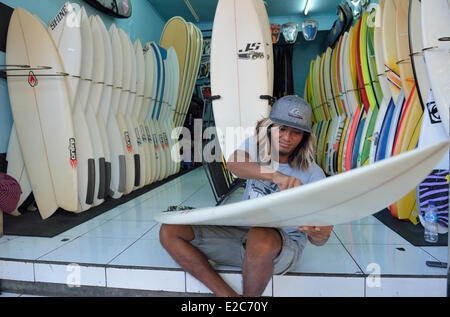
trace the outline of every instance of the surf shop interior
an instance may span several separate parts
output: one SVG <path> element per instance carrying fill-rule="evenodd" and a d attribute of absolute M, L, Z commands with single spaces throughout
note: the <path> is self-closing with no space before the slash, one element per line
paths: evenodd
<path fill-rule="evenodd" d="M 210 296 L 214 293 L 181 268 L 160 244 L 158 215 L 165 211 L 175 212 L 235 204 L 242 201 L 246 180 L 237 178 L 227 168 L 221 137 L 209 135 L 223 119 L 234 120 L 235 104 L 218 107 L 223 82 L 230 82 L 269 111 L 274 101 L 287 95 L 299 95 L 311 105 L 313 128 L 317 141 L 315 160 L 326 174 L 326 183 L 352 173 L 368 176 L 373 168 L 441 141 L 448 150 L 449 126 L 449 51 L 450 9 L 448 0 L 126 0 L 119 1 L 87 0 L 0 0 L 0 288 L 1 296 Z M 449 152 L 430 167 L 413 167 L 406 173 L 419 175 L 416 183 L 396 183 L 406 172 L 382 180 L 366 177 L 361 184 L 368 192 L 343 192 L 336 202 L 344 206 L 373 190 L 401 193 L 383 207 L 362 218 L 335 224 L 330 239 L 321 248 L 308 243 L 294 270 L 282 276 L 273 275 L 263 295 L 273 297 L 448 297 L 448 226 Z M 242 293 L 242 268 L 217 265 L 219 273 L 238 293 Z M 228 32 L 221 8 L 246 5 L 246 13 L 234 11 Z M 263 77 L 245 71 L 244 63 L 263 63 Z M 369 196 L 359 207 L 364 211 L 385 198 L 382 191 L 379 197 Z M 230 76 L 236 66 L 245 80 Z M 241 104 L 241 117 L 252 113 Z M 254 88 L 268 82 L 263 92 Z M 205 148 L 217 159 L 207 159 Z M 429 231 L 435 231 L 434 241 L 429 240 Z M 232 63 L 219 65 L 231 56 Z M 324 200 L 333 193 L 323 192 Z M 428 216 L 432 208 L 434 223 Z M 353 185 L 350 177 L 344 184 Z M 72 272 L 79 272 L 74 281 Z"/>

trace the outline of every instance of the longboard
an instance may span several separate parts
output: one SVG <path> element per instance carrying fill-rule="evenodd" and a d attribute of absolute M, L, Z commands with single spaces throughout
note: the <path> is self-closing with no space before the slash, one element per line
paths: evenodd
<path fill-rule="evenodd" d="M 447 153 L 450 141 L 445 140 L 424 148 L 415 150 L 363 167 L 356 169 L 309 184 L 288 190 L 279 192 L 259 198 L 222 206 L 177 212 L 161 212 L 154 217 L 156 221 L 169 224 L 185 224 L 241 226 L 276 227 L 291 227 L 305 225 L 319 226 L 340 224 L 359 219 L 381 210 L 407 193 L 425 177 L 442 158 Z"/>

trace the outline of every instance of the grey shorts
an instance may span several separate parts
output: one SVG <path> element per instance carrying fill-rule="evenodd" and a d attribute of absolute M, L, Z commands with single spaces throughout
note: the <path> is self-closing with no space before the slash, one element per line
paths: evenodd
<path fill-rule="evenodd" d="M 242 267 L 245 253 L 245 246 L 250 228 L 244 227 L 209 226 L 192 226 L 196 238 L 190 243 L 205 254 L 207 258 L 219 265 Z M 277 229 L 282 238 L 282 249 L 280 253 L 274 260 L 274 275 L 281 275 L 286 273 L 295 267 L 302 254 L 305 244 L 298 240 L 291 239 L 287 233 L 281 229 Z"/>

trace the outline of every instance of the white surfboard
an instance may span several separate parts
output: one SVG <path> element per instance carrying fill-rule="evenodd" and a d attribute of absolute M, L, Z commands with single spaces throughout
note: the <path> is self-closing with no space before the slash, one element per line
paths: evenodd
<path fill-rule="evenodd" d="M 152 174 L 152 182 L 157 181 L 160 177 L 162 163 L 161 162 L 162 158 L 161 149 L 159 145 L 159 140 L 157 134 L 156 124 L 153 119 L 154 117 L 155 109 L 157 101 L 157 96 L 159 88 L 158 73 L 157 59 L 154 51 L 151 47 L 150 41 L 149 43 L 146 43 L 144 50 L 145 52 L 147 68 L 146 79 L 151 77 L 151 84 L 153 85 L 147 87 L 148 91 L 148 96 L 149 100 L 146 118 L 145 122 L 148 135 L 148 140 L 150 140 L 150 145 L 152 149 L 153 155 L 154 161 L 153 159 L 154 168 Z"/>
<path fill-rule="evenodd" d="M 162 101 L 160 115 L 159 119 L 162 132 L 162 141 L 164 144 L 166 155 L 166 169 L 164 175 L 164 179 L 168 177 L 170 173 L 172 167 L 171 148 L 171 144 L 168 137 L 170 134 L 169 128 L 166 123 L 168 109 L 169 105 L 168 101 L 173 89 L 171 83 L 171 70 L 168 64 L 167 55 L 167 50 L 161 47 L 157 48 L 162 52 L 164 72 L 165 89 L 162 97 Z"/>
<path fill-rule="evenodd" d="M 165 179 L 168 177 L 171 165 L 170 150 L 168 141 L 166 128 L 164 122 L 165 111 L 167 107 L 167 97 L 169 96 L 171 87 L 169 81 L 169 72 L 167 68 L 167 64 L 166 60 L 167 56 L 167 51 L 155 43 L 154 42 L 155 48 L 159 51 L 158 55 L 162 58 L 160 58 L 162 75 L 161 80 L 162 87 L 161 88 L 161 94 L 159 98 L 157 115 L 157 119 L 159 127 L 159 137 L 161 146 L 164 151 L 164 155 L 165 167 L 161 175 L 161 180 Z"/>
<path fill-rule="evenodd" d="M 83 54 L 87 51 L 89 60 L 82 58 L 82 81 L 87 81 L 89 84 L 89 91 L 88 96 L 84 110 L 89 130 L 89 134 L 91 139 L 95 162 L 95 179 L 94 194 L 92 198 L 92 206 L 97 206 L 103 203 L 104 199 L 103 195 L 104 191 L 105 173 L 104 175 L 105 160 L 101 135 L 99 129 L 95 110 L 100 100 L 102 92 L 103 86 L 105 63 L 104 65 L 104 48 L 101 41 L 101 34 L 95 28 L 95 35 L 91 27 L 91 21 L 88 17 L 83 7 L 81 13 L 81 23 Z M 93 21 L 94 29 L 96 26 L 96 21 Z M 88 77 L 84 77 L 83 72 L 86 76 L 91 75 Z"/>
<path fill-rule="evenodd" d="M 135 126 L 132 119 L 132 113 L 136 103 L 137 95 L 137 87 L 138 73 L 136 55 L 134 46 L 131 41 L 127 35 L 127 43 L 128 49 L 130 53 L 132 63 L 131 74 L 131 79 L 130 94 L 127 105 L 124 110 L 124 117 L 127 123 L 127 125 L 133 150 L 134 168 L 134 177 L 130 186 L 129 191 L 131 192 L 136 189 L 140 187 L 141 166 L 142 158 L 138 147 L 138 143 Z"/>
<path fill-rule="evenodd" d="M 83 7 L 80 12 L 76 12 L 70 3 L 66 3 L 60 11 L 56 18 L 50 23 L 49 32 L 53 39 L 57 47 L 66 71 L 70 75 L 67 79 L 68 83 L 68 90 L 73 117 L 74 129 L 77 142 L 78 170 L 78 189 L 79 203 L 76 212 L 81 212 L 90 209 L 94 200 L 95 190 L 95 161 L 94 150 L 89 131 L 89 125 L 83 110 L 88 99 L 80 96 L 89 93 L 90 87 L 90 82 L 81 80 L 82 74 L 81 64 L 85 63 L 88 67 L 92 67 L 90 60 L 92 57 L 92 51 L 88 49 L 83 53 L 83 40 L 89 40 L 82 38 L 81 24 L 84 17 L 84 23 L 86 23 L 86 13 Z M 84 69 L 84 78 L 91 75 L 89 69 Z M 64 13 L 64 17 L 62 20 L 58 18 Z"/>
<path fill-rule="evenodd" d="M 157 146 L 156 150 L 158 151 L 159 155 L 159 161 L 158 176 L 157 181 L 161 181 L 164 177 L 166 169 L 167 159 L 167 153 L 164 148 L 164 143 L 162 139 L 161 133 L 161 129 L 159 117 L 161 108 L 162 99 L 165 89 L 165 82 L 163 81 L 164 75 L 164 68 L 162 62 L 162 58 L 160 52 L 156 47 L 156 43 L 151 41 L 149 48 L 154 53 L 156 60 L 155 76 L 156 80 L 156 88 L 154 98 L 154 102 L 152 110 L 152 120 L 151 127 L 153 130 L 154 141 L 156 141 Z"/>
<path fill-rule="evenodd" d="M 126 149 L 125 155 L 126 167 L 126 175 L 125 188 L 123 192 L 125 194 L 132 192 L 135 176 L 135 165 L 132 138 L 126 117 L 126 110 L 128 106 L 129 100 L 131 97 L 131 90 L 135 84 L 135 70 L 133 62 L 135 59 L 135 55 L 131 51 L 129 45 L 129 37 L 122 29 L 118 28 L 118 34 L 123 56 L 123 77 L 121 93 L 116 113 L 117 118 L 122 134 L 123 143 Z"/>
<path fill-rule="evenodd" d="M 41 66 L 46 66 L 52 69 L 30 70 L 23 76 L 25 72 L 8 72 L 8 87 L 13 115 L 22 152 L 30 181 L 38 207 L 43 218 L 47 218 L 53 214 L 57 206 L 69 210 L 76 210 L 78 186 L 77 177 L 75 143 L 75 137 L 66 79 L 62 76 L 46 76 L 65 72 L 54 43 L 47 31 L 36 17 L 19 7 L 14 10 L 8 30 L 6 62 L 9 65 L 28 65 L 35 69 Z"/>
<path fill-rule="evenodd" d="M 446 0 L 436 0 L 434 1 L 423 1 L 421 13 L 422 15 L 422 34 L 424 49 L 424 54 L 429 77 L 433 92 L 436 100 L 436 104 L 447 132 L 449 131 L 450 83 L 450 66 L 449 59 L 450 41 L 448 40 L 450 25 L 450 3 Z"/>
<path fill-rule="evenodd" d="M 134 164 L 134 168 L 133 177 L 127 180 L 127 186 L 125 194 L 132 192 L 135 188 L 139 186 L 141 170 L 140 172 L 141 159 L 139 151 L 138 146 L 134 125 L 131 118 L 131 114 L 133 110 L 136 101 L 137 79 L 136 56 L 135 52 L 134 47 L 129 37 L 125 33 L 126 37 L 126 50 L 127 48 L 131 59 L 131 65 L 130 88 L 129 96 L 127 104 L 122 109 L 124 118 L 126 122 L 129 135 L 129 139 L 131 143 L 132 149 L 132 153 Z"/>
<path fill-rule="evenodd" d="M 128 152 L 126 144 L 124 140 L 124 128 L 123 121 L 118 121 L 118 111 L 120 99 L 122 91 L 123 73 L 123 55 L 120 37 L 116 25 L 112 24 L 109 30 L 109 34 L 111 38 L 111 44 L 113 56 L 114 70 L 114 76 L 111 103 L 108 115 L 107 126 L 109 142 L 111 149 L 111 173 L 110 192 L 109 194 L 112 198 L 117 199 L 121 197 L 125 191 L 127 172 L 127 162 L 126 157 Z"/>
<path fill-rule="evenodd" d="M 178 136 L 172 132 L 174 128 L 173 121 L 175 113 L 176 106 L 176 102 L 178 97 L 179 91 L 179 83 L 180 79 L 179 72 L 179 64 L 177 55 L 176 51 L 172 46 L 168 50 L 168 62 L 172 70 L 172 76 L 171 74 L 173 91 L 170 96 L 169 100 L 169 104 L 170 112 L 168 115 L 167 124 L 170 129 L 171 134 L 169 135 L 172 142 L 171 150 L 172 166 L 170 175 L 176 174 L 177 170 L 178 164 L 176 163 L 180 161 L 180 149 L 178 141 Z"/>
<path fill-rule="evenodd" d="M 158 50 L 161 57 L 163 74 L 162 81 L 164 81 L 164 88 L 159 107 L 159 117 L 158 121 L 161 129 L 161 141 L 164 145 L 165 158 L 166 162 L 166 167 L 163 178 L 164 179 L 171 175 L 174 168 L 174 164 L 176 157 L 172 157 L 172 149 L 174 145 L 171 137 L 173 129 L 171 119 L 169 116 L 172 112 L 170 108 L 170 101 L 173 97 L 175 87 L 174 86 L 175 83 L 173 79 L 173 55 L 169 57 L 169 52 L 160 46 L 155 45 L 154 48 Z"/>
<path fill-rule="evenodd" d="M 89 123 L 96 159 L 96 174 L 95 193 L 93 206 L 97 206 L 104 202 L 105 195 L 106 169 L 106 159 L 105 148 L 109 148 L 109 146 L 103 144 L 108 141 L 105 139 L 106 133 L 104 126 L 98 119 L 97 114 L 103 92 L 106 68 L 105 51 L 102 33 L 95 16 L 91 16 L 89 20 L 90 25 L 90 29 L 92 33 L 93 45 L 93 62 L 92 81 L 90 93 L 86 110 L 86 115 Z"/>
<path fill-rule="evenodd" d="M 105 157 L 105 182 L 104 197 L 106 198 L 110 193 L 112 172 L 111 159 L 113 156 L 117 158 L 124 155 L 123 148 L 114 144 L 114 143 L 110 145 L 111 140 L 115 137 L 109 135 L 112 129 L 108 130 L 108 121 L 112 98 L 112 94 L 114 79 L 114 73 L 115 71 L 113 58 L 111 38 L 103 22 L 99 16 L 96 16 L 97 24 L 102 35 L 104 50 L 105 70 L 104 81 L 104 85 L 101 98 L 97 110 L 97 121 L 102 135 Z M 114 127 L 114 121 L 110 123 Z"/>
<path fill-rule="evenodd" d="M 381 210 L 402 197 L 418 184 L 434 167 L 447 152 L 450 145 L 450 140 L 445 140 L 425 148 L 413 150 L 373 164 L 359 168 L 309 184 L 257 198 L 223 206 L 207 208 L 179 212 L 163 212 L 156 215 L 154 220 L 169 224 L 183 224 L 272 227 L 292 227 L 306 225 L 316 226 L 335 225 L 345 223 L 368 216 Z"/>
<path fill-rule="evenodd" d="M 267 100 L 259 98 L 263 95 L 270 95 L 272 91 L 269 85 L 272 81 L 268 78 L 267 69 L 268 60 L 273 57 L 271 52 L 269 55 L 266 49 L 264 32 L 267 28 L 258 16 L 258 11 L 252 0 L 219 0 L 216 11 L 211 42 L 211 91 L 213 96 L 219 96 L 221 98 L 213 101 L 213 108 L 220 145 L 226 160 L 246 138 L 252 134 L 257 121 L 269 115 L 269 105 Z"/>
<path fill-rule="evenodd" d="M 152 96 L 154 88 L 154 66 L 155 66 L 153 54 L 150 50 L 144 50 L 145 68 L 145 77 L 144 96 L 142 108 L 140 112 L 139 119 L 140 128 L 145 147 L 148 154 L 147 165 L 147 171 L 150 171 L 146 175 L 145 185 L 148 185 L 152 183 L 156 177 L 155 175 L 156 173 L 157 155 L 154 148 L 153 138 L 148 122 L 148 117 L 150 106 L 152 103 Z"/>
<path fill-rule="evenodd" d="M 144 143 L 141 134 L 138 118 L 141 111 L 142 105 L 144 100 L 145 78 L 145 62 L 142 45 L 140 40 L 136 40 L 134 44 L 134 49 L 136 57 L 137 83 L 136 90 L 136 94 L 135 105 L 129 110 L 132 123 L 137 144 L 137 150 L 139 154 L 140 158 L 140 167 L 139 182 L 136 182 L 134 189 L 142 188 L 145 184 L 146 174 L 150 171 L 147 171 L 147 162 L 150 158 L 149 159 L 148 149 Z"/>
<path fill-rule="evenodd" d="M 154 181 L 160 181 L 162 178 L 166 163 L 165 154 L 161 144 L 160 133 L 160 129 L 159 124 L 157 120 L 159 105 L 163 88 L 161 77 L 162 77 L 161 58 L 158 54 L 159 52 L 152 47 L 157 44 L 153 42 L 146 44 L 146 49 L 152 54 L 154 63 L 153 73 L 154 79 L 154 85 L 151 97 L 151 102 L 147 118 L 148 124 L 149 129 L 152 136 L 152 140 L 154 144 L 155 158 L 157 158 L 156 163 L 155 173 L 155 177 Z"/>

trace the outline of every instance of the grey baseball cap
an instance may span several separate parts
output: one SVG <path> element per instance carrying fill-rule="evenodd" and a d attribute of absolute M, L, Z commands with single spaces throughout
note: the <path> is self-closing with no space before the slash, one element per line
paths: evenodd
<path fill-rule="evenodd" d="M 312 123 L 311 119 L 312 117 L 312 110 L 310 104 L 303 99 L 295 95 L 290 95 L 281 98 L 274 103 L 271 110 L 269 117 L 274 123 L 291 127 L 310 133 L 314 132 L 311 130 Z"/>

